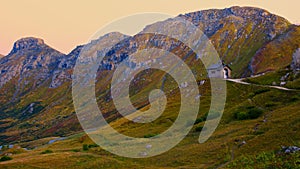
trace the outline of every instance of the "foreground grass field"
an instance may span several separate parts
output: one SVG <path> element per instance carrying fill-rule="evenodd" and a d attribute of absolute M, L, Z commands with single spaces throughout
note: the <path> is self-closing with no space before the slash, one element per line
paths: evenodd
<path fill-rule="evenodd" d="M 249 85 L 245 85 L 227 82 L 227 101 L 225 111 L 219 126 L 211 138 L 206 142 L 202 144 L 198 144 L 198 138 L 204 122 L 205 114 L 209 108 L 210 97 L 205 95 L 201 99 L 201 104 L 199 116 L 193 128 L 186 138 L 182 141 L 176 147 L 165 153 L 155 157 L 140 159 L 133 159 L 116 156 L 102 149 L 93 143 L 85 134 L 81 133 L 71 136 L 64 140 L 49 144 L 47 143 L 54 138 L 43 139 L 25 143 L 20 143 L 21 147 L 34 148 L 30 150 L 18 151 L 9 150 L 3 153 L 11 153 L 12 160 L 0 162 L 0 168 L 150 168 L 243 168 L 300 168 L 299 152 L 295 154 L 288 154 L 280 155 L 278 152 L 282 146 L 300 146 L 300 109 L 299 105 L 300 101 L 300 93 L 296 91 L 286 91 Z M 162 117 L 149 124 L 142 125 L 138 125 L 122 119 L 111 122 L 111 125 L 120 132 L 130 136 L 141 137 L 150 137 L 163 131 L 170 126 L 177 116 L 178 102 L 175 97 L 170 99 L 171 102 L 167 111 L 163 113 Z M 260 110 L 257 116 L 253 116 L 254 109 Z M 237 118 L 237 114 L 246 115 L 243 119 Z"/>

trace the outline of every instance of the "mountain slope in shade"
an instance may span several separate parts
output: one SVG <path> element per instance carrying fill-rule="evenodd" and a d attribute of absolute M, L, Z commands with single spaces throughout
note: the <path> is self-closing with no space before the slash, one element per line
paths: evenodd
<path fill-rule="evenodd" d="M 4 106 L 0 106 L 0 142 L 10 142 L 22 139 L 31 140 L 40 137 L 63 135 L 73 133 L 81 129 L 76 118 L 72 102 L 71 91 L 71 77 L 74 65 L 83 46 L 78 46 L 70 53 L 66 55 L 59 52 L 45 44 L 43 40 L 36 38 L 25 38 L 16 42 L 10 54 L 0 60 L 0 103 Z M 210 39 L 224 62 L 230 65 L 234 77 L 248 76 L 272 70 L 276 71 L 291 64 L 293 54 L 299 47 L 298 34 L 300 29 L 283 18 L 270 13 L 262 9 L 247 7 L 233 7 L 220 10 L 209 10 L 194 12 L 177 16 L 187 19 L 203 30 Z M 154 35 L 150 36 L 136 35 L 122 42 L 107 52 L 106 59 L 102 64 L 97 77 L 97 97 L 99 104 L 108 107 L 107 119 L 114 120 L 117 116 L 108 90 L 113 70 L 122 60 L 135 51 L 147 47 L 158 47 L 180 53 L 183 57 L 192 54 L 187 50 L 183 50 L 184 45 L 175 40 Z M 152 78 L 152 81 L 148 81 L 142 84 L 138 83 L 134 84 L 137 94 L 145 92 L 143 88 L 161 87 L 154 84 L 154 82 L 163 82 L 167 77 L 162 74 L 155 76 L 148 76 L 144 74 L 138 79 Z M 201 63 L 188 60 L 193 70 L 198 74 L 204 76 L 197 79 L 205 78 L 205 72 L 200 72 Z M 117 33 L 111 33 L 91 43 L 97 43 L 114 40 L 110 37 Z M 146 97 L 137 101 L 139 107 L 144 107 L 149 103 Z M 161 22 L 148 25 L 145 29 L 159 26 L 165 22 Z"/>

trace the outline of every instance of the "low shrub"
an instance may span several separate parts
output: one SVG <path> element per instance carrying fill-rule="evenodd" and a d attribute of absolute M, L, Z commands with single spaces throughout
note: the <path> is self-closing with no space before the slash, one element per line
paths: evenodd
<path fill-rule="evenodd" d="M 252 92 L 248 94 L 248 98 L 253 98 L 255 95 L 256 94 Z"/>
<path fill-rule="evenodd" d="M 236 111 L 234 114 L 234 118 L 238 120 L 256 119 L 257 118 L 263 113 L 263 110 L 260 109 L 255 107 L 250 107 L 246 108 L 246 110 L 240 111 Z"/>
<path fill-rule="evenodd" d="M 51 150 L 46 150 L 40 153 L 43 154 L 49 154 L 54 152 Z"/>
<path fill-rule="evenodd" d="M 263 115 L 263 110 L 262 110 L 258 108 L 253 108 L 249 110 L 248 113 L 249 119 L 254 119 L 258 118 L 262 113 Z"/>
<path fill-rule="evenodd" d="M 89 148 L 99 147 L 99 145 L 95 144 L 89 144 L 88 147 Z"/>
<path fill-rule="evenodd" d="M 235 112 L 235 118 L 239 120 L 244 120 L 248 119 L 248 115 L 247 112 L 241 111 L 243 112 Z"/>
<path fill-rule="evenodd" d="M 0 158 L 0 161 L 7 161 L 12 160 L 12 157 L 8 156 L 4 156 Z"/>
<path fill-rule="evenodd" d="M 299 97 L 297 96 L 293 96 L 290 100 L 290 102 L 295 102 L 299 100 Z"/>
<path fill-rule="evenodd" d="M 83 144 L 83 151 L 85 151 L 89 150 L 89 148 L 88 144 Z"/>

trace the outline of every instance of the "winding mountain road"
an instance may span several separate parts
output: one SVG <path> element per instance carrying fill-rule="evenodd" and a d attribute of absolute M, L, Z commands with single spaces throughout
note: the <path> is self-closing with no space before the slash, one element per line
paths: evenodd
<path fill-rule="evenodd" d="M 264 87 L 274 88 L 276 89 L 288 91 L 298 91 L 300 90 L 286 88 L 284 87 L 279 86 L 263 85 L 255 84 L 242 81 L 246 79 L 242 78 L 240 79 L 227 79 L 225 80 L 241 84 L 248 85 L 252 85 Z"/>

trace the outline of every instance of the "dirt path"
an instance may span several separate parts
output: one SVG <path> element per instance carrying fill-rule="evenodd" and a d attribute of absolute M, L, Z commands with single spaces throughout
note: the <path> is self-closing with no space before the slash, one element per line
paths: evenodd
<path fill-rule="evenodd" d="M 217 167 L 215 168 L 217 169 L 222 168 L 228 165 L 228 164 L 234 160 L 234 149 L 237 147 L 233 146 L 230 148 L 231 159 L 225 163 L 220 165 Z"/>
<path fill-rule="evenodd" d="M 300 90 L 286 88 L 284 87 L 279 86 L 263 85 L 255 84 L 242 81 L 245 79 L 241 78 L 243 79 L 227 79 L 225 80 L 241 84 L 248 85 L 252 85 L 264 87 L 273 88 L 281 90 L 290 91 L 298 91 Z"/>

